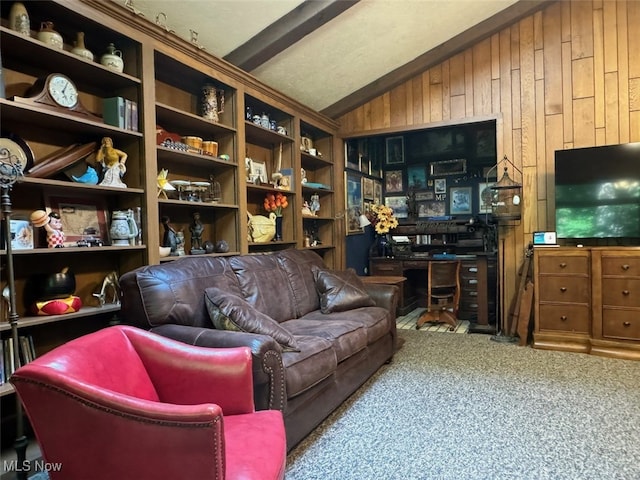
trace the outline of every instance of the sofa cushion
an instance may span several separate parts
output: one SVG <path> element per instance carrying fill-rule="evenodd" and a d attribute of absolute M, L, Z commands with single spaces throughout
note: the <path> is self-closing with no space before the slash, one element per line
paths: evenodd
<path fill-rule="evenodd" d="M 312 311 L 318 310 L 320 306 L 319 296 L 315 286 L 315 279 L 312 270 L 312 266 L 316 266 L 322 268 L 324 265 L 322 258 L 314 251 L 308 250 L 287 249 L 277 253 L 277 258 L 282 268 L 288 277 L 294 299 L 295 299 L 296 317 L 300 317 Z"/>
<path fill-rule="evenodd" d="M 364 327 L 367 337 L 367 344 L 370 345 L 390 331 L 390 323 L 393 321 L 387 309 L 375 306 L 373 307 L 362 307 L 343 312 L 337 312 L 328 314 L 324 314 L 319 310 L 307 314 L 300 320 L 308 320 L 331 321 L 336 320 L 356 322 Z"/>
<path fill-rule="evenodd" d="M 215 287 L 205 289 L 205 299 L 210 318 L 217 329 L 263 334 L 271 337 L 285 349 L 298 351 L 299 347 L 293 335 L 271 318 L 257 310 L 242 298 Z"/>
<path fill-rule="evenodd" d="M 300 336 L 313 336 L 323 338 L 331 342 L 331 344 L 336 353 L 338 363 L 353 355 L 367 346 L 367 337 L 366 330 L 360 322 L 352 321 L 348 321 L 341 318 L 333 320 L 321 319 L 323 320 L 310 320 L 305 318 L 303 319 L 294 319 L 281 323 L 285 328 L 298 338 Z"/>
<path fill-rule="evenodd" d="M 287 398 L 292 398 L 306 391 L 335 373 L 337 366 L 337 360 L 336 353 L 329 340 L 315 336 L 296 336 L 301 352 L 290 352 L 286 351 L 282 353 L 282 360 L 286 373 L 286 386 Z"/>
<path fill-rule="evenodd" d="M 287 275 L 281 267 L 275 254 L 256 254 L 231 257 L 229 261 L 238 280 L 244 298 L 259 311 L 278 322 L 291 319 L 296 317 L 296 310 L 294 304 L 294 299 Z"/>
<path fill-rule="evenodd" d="M 354 269 L 349 269 L 342 271 L 338 271 L 323 269 L 312 265 L 312 271 L 314 275 L 316 288 L 320 296 L 320 308 L 322 313 L 340 312 L 356 308 L 370 306 L 374 306 L 375 302 L 368 294 L 363 283 L 358 277 Z"/>

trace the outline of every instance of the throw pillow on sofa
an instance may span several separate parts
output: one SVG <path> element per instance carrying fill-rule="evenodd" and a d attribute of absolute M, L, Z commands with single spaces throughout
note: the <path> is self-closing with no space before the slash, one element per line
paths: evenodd
<path fill-rule="evenodd" d="M 315 280 L 317 290 L 320 296 L 320 305 L 322 313 L 328 313 L 345 311 L 361 307 L 371 306 L 375 306 L 374 300 L 369 296 L 363 283 L 357 275 L 354 269 L 349 269 L 342 271 L 336 271 L 323 269 L 313 266 L 312 268 Z"/>
<path fill-rule="evenodd" d="M 221 330 L 239 331 L 266 335 L 271 337 L 286 350 L 293 351 L 300 351 L 296 341 L 292 334 L 271 318 L 257 310 L 243 298 L 229 293 L 224 290 L 214 287 L 210 287 L 205 290 L 205 301 L 209 315 L 215 327 Z"/>

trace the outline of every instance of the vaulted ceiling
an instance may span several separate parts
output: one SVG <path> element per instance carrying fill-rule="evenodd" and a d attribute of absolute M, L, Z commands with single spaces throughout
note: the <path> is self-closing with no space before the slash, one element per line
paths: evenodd
<path fill-rule="evenodd" d="M 250 73 L 263 82 L 314 109 L 334 118 L 377 96 L 422 71 L 540 8 L 551 0 L 180 0 L 112 0 L 156 23 Z"/>

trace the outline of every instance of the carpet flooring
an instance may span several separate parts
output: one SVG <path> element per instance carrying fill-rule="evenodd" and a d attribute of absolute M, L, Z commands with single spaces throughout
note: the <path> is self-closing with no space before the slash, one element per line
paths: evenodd
<path fill-rule="evenodd" d="M 399 329 L 399 337 L 406 340 L 390 364 L 385 366 L 288 455 L 287 480 L 329 479 L 344 480 L 394 479 L 411 480 L 541 479 L 558 480 L 636 480 L 640 478 L 637 450 L 640 443 L 640 362 L 597 357 L 583 354 L 539 350 L 493 341 L 490 336 L 479 334 L 458 335 Z"/>

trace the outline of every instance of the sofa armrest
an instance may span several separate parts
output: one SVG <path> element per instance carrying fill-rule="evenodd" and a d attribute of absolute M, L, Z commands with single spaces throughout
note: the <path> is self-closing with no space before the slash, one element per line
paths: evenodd
<path fill-rule="evenodd" d="M 365 284 L 365 288 L 367 292 L 375 302 L 376 306 L 384 308 L 388 310 L 392 313 L 394 320 L 396 316 L 396 311 L 399 299 L 399 289 L 396 285 L 376 284 Z"/>
<path fill-rule="evenodd" d="M 269 336 L 257 334 L 171 324 L 154 327 L 151 332 L 192 345 L 214 348 L 225 348 L 245 346 L 251 348 L 255 409 L 260 410 L 274 409 L 284 411 L 286 402 L 286 387 L 284 367 L 282 362 L 281 349 L 278 343 Z"/>

